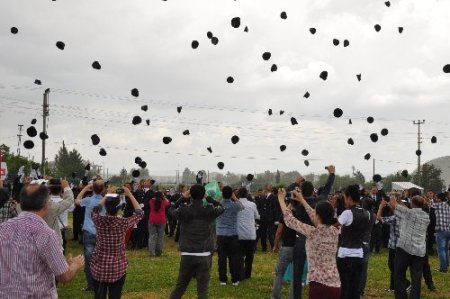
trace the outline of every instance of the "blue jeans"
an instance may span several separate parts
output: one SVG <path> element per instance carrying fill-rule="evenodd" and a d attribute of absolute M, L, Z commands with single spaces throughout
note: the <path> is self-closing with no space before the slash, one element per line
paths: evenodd
<path fill-rule="evenodd" d="M 281 299 L 281 291 L 283 276 L 288 266 L 293 260 L 293 253 L 294 247 L 281 247 L 278 256 L 278 261 L 275 270 L 275 277 L 273 285 L 272 295 L 272 299 Z M 292 285 L 292 280 L 290 289 L 289 298 L 293 298 Z"/>
<path fill-rule="evenodd" d="M 163 246 L 163 241 L 165 233 L 165 224 L 153 224 L 149 223 L 149 234 L 148 245 L 149 253 L 151 256 L 155 256 L 155 255 L 159 256 L 162 254 Z"/>
<path fill-rule="evenodd" d="M 90 263 L 92 255 L 92 253 L 95 247 L 96 241 L 96 235 L 88 232 L 87 231 L 83 231 L 83 241 L 84 251 L 85 265 L 84 269 L 86 277 L 87 285 L 88 289 L 94 290 L 94 284 L 92 276 L 90 267 Z"/>
<path fill-rule="evenodd" d="M 450 242 L 450 231 L 437 231 L 436 234 L 436 240 L 440 265 L 440 266 L 439 270 L 442 272 L 446 272 L 449 266 L 449 250 L 448 250 Z"/>

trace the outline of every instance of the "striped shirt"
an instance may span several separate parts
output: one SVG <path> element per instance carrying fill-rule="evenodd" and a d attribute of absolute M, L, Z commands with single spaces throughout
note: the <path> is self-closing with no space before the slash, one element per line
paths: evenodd
<path fill-rule="evenodd" d="M 435 231 L 450 231 L 450 204 L 446 202 L 441 202 L 439 203 L 435 203 L 431 206 L 435 209 L 436 221 Z"/>
<path fill-rule="evenodd" d="M 0 225 L 0 298 L 4 299 L 13 298 L 35 298 L 50 299 L 57 298 L 57 291 L 55 285 L 55 277 L 65 273 L 69 268 L 64 256 L 62 247 L 56 234 L 46 223 L 43 219 L 34 213 L 23 211 L 19 216 L 1 224 Z"/>

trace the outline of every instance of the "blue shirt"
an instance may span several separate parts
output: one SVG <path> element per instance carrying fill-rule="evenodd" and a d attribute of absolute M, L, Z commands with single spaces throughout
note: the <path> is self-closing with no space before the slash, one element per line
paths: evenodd
<path fill-rule="evenodd" d="M 241 198 L 240 201 L 243 205 L 244 209 L 238 212 L 237 220 L 237 224 L 238 240 L 256 240 L 256 233 L 255 220 L 261 218 L 257 210 L 256 204 L 247 200 L 246 198 Z"/>
<path fill-rule="evenodd" d="M 85 216 L 83 226 L 83 230 L 95 235 L 96 233 L 96 228 L 93 222 L 91 217 L 92 213 L 94 207 L 97 207 L 102 198 L 102 195 L 94 194 L 93 196 L 82 199 L 80 205 L 81 207 L 85 207 Z"/>
<path fill-rule="evenodd" d="M 224 199 L 221 203 L 225 211 L 216 219 L 216 234 L 220 236 L 237 236 L 237 216 L 238 212 L 244 208 L 240 202 L 234 202 L 230 199 Z"/>

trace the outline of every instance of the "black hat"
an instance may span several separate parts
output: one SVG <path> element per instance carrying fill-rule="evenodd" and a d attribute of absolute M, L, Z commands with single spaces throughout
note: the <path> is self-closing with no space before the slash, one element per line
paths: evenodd
<path fill-rule="evenodd" d="M 303 149 L 301 153 L 303 156 L 307 156 L 309 153 L 309 151 L 305 149 Z"/>
<path fill-rule="evenodd" d="M 372 123 L 374 122 L 374 118 L 370 116 L 368 117 L 367 118 L 367 122 L 371 124 Z"/>
<path fill-rule="evenodd" d="M 391 7 L 389 6 L 391 5 L 389 1 L 387 1 L 384 3 L 387 7 Z"/>
<path fill-rule="evenodd" d="M 35 118 L 31 120 L 31 124 L 33 125 L 36 124 L 37 120 Z"/>
<path fill-rule="evenodd" d="M 314 35 L 316 32 L 316 28 L 309 28 L 310 33 Z"/>
<path fill-rule="evenodd" d="M 41 132 L 39 135 L 40 139 L 44 140 L 49 138 L 47 134 L 45 132 Z"/>
<path fill-rule="evenodd" d="M 180 113 L 181 113 L 182 109 L 182 106 L 177 106 L 177 112 Z"/>
<path fill-rule="evenodd" d="M 342 109 L 338 108 L 336 108 L 333 113 L 334 117 L 339 118 L 343 115 L 343 113 Z"/>
<path fill-rule="evenodd" d="M 207 34 L 208 39 L 211 39 L 213 36 L 212 32 L 208 31 Z"/>
<path fill-rule="evenodd" d="M 281 145 L 280 147 L 280 151 L 282 151 L 282 152 L 286 150 L 286 145 Z"/>
<path fill-rule="evenodd" d="M 190 135 L 190 131 L 187 129 L 183 131 L 182 134 L 185 135 Z"/>
<path fill-rule="evenodd" d="M 344 47 L 348 47 L 350 44 L 350 43 L 346 38 L 343 43 Z"/>
<path fill-rule="evenodd" d="M 247 25 L 244 29 L 244 32 L 248 32 L 248 28 Z"/>
<path fill-rule="evenodd" d="M 373 142 L 377 142 L 378 140 L 378 135 L 376 133 L 372 133 L 370 136 L 371 141 Z"/>
<path fill-rule="evenodd" d="M 101 66 L 99 62 L 98 61 L 94 61 L 92 64 L 92 67 L 95 69 L 100 70 L 101 68 Z"/>
<path fill-rule="evenodd" d="M 327 81 L 328 73 L 327 71 L 326 71 L 322 71 L 319 76 L 319 77 L 325 81 L 326 79 Z"/>
<path fill-rule="evenodd" d="M 431 141 L 431 143 L 434 143 L 432 144 L 437 143 L 437 139 L 436 136 L 432 136 Z"/>
<path fill-rule="evenodd" d="M 371 154 L 369 153 L 367 153 L 364 157 L 365 160 L 369 160 L 371 158 Z"/>
<path fill-rule="evenodd" d="M 191 46 L 193 49 L 197 49 L 199 45 L 199 42 L 197 40 L 193 40 L 191 44 Z"/>
<path fill-rule="evenodd" d="M 131 91 L 131 95 L 135 97 L 138 97 L 139 95 L 139 90 L 137 88 L 133 88 Z"/>
<path fill-rule="evenodd" d="M 14 27 L 10 27 L 12 28 L 10 30 L 12 34 L 17 34 L 18 32 L 18 28 Z"/>
<path fill-rule="evenodd" d="M 134 116 L 132 120 L 132 124 L 135 125 L 140 124 L 142 122 L 142 118 L 139 116 Z"/>
<path fill-rule="evenodd" d="M 233 18 L 232 18 L 231 22 L 231 26 L 234 28 L 239 28 L 241 23 L 240 18 L 241 17 L 235 17 Z"/>
<path fill-rule="evenodd" d="M 90 163 L 89 163 L 85 166 L 85 170 L 87 171 L 90 171 L 91 167 Z"/>
<path fill-rule="evenodd" d="M 28 136 L 31 137 L 35 137 L 37 135 L 37 131 L 34 126 L 30 126 L 26 131 Z"/>
<path fill-rule="evenodd" d="M 353 120 L 349 119 L 348 124 L 351 125 L 352 125 L 352 121 Z"/>
<path fill-rule="evenodd" d="M 361 74 L 357 74 L 356 76 L 358 81 L 361 81 Z"/>
<path fill-rule="evenodd" d="M 142 105 L 141 108 L 141 110 L 146 111 L 148 110 L 148 105 Z"/>
<path fill-rule="evenodd" d="M 146 123 L 149 127 L 150 123 L 150 119 L 146 119 Z"/>
<path fill-rule="evenodd" d="M 156 182 L 154 179 L 151 179 L 150 182 L 153 186 Z"/>
<path fill-rule="evenodd" d="M 377 174 L 373 175 L 373 176 L 372 180 L 376 183 L 380 182 L 382 179 L 381 175 Z"/>
<path fill-rule="evenodd" d="M 252 174 L 248 174 L 246 177 L 247 181 L 249 181 L 249 182 L 253 180 L 254 179 L 254 175 Z"/>
<path fill-rule="evenodd" d="M 135 156 L 135 162 L 136 164 L 140 164 L 142 161 L 142 157 L 141 159 L 138 155 L 136 158 Z"/>
<path fill-rule="evenodd" d="M 91 137 L 92 144 L 94 145 L 98 145 L 100 143 L 100 139 L 98 135 L 97 134 L 93 134 Z"/>
<path fill-rule="evenodd" d="M 99 152 L 100 155 L 102 156 L 106 156 L 107 154 L 105 149 L 103 148 L 101 148 Z"/>
<path fill-rule="evenodd" d="M 140 174 L 139 170 L 133 170 L 132 173 L 132 177 L 136 178 L 140 176 Z"/>
<path fill-rule="evenodd" d="M 291 124 L 294 125 L 298 125 L 298 123 L 296 119 L 297 118 L 291 117 L 290 121 L 291 119 Z"/>
<path fill-rule="evenodd" d="M 388 133 L 388 129 L 384 128 L 381 130 L 381 135 L 384 136 L 388 135 L 389 131 Z"/>
<path fill-rule="evenodd" d="M 450 73 L 450 64 L 446 64 L 443 68 L 443 72 L 446 73 Z"/>
<path fill-rule="evenodd" d="M 272 113 L 272 109 L 269 109 L 268 111 L 268 115 L 272 115 L 273 111 Z"/>
<path fill-rule="evenodd" d="M 172 140 L 172 138 L 170 137 L 163 137 L 163 143 L 165 144 L 169 144 Z"/>
<path fill-rule="evenodd" d="M 284 110 L 280 110 L 279 114 L 282 115 L 283 115 L 285 111 Z"/>
<path fill-rule="evenodd" d="M 274 63 L 271 67 L 271 72 L 273 72 L 277 71 L 277 65 L 275 64 Z"/>
<path fill-rule="evenodd" d="M 310 97 L 310 93 L 307 91 L 304 95 L 303 97 L 305 98 L 309 98 Z"/>
<path fill-rule="evenodd" d="M 407 178 L 408 176 L 409 175 L 407 170 L 406 169 L 402 171 L 401 174 L 403 177 Z"/>
<path fill-rule="evenodd" d="M 61 179 L 53 178 L 48 181 L 48 185 L 61 185 Z"/>
<path fill-rule="evenodd" d="M 282 19 L 287 19 L 287 15 L 286 12 L 282 11 L 284 12 L 281 12 L 280 17 Z"/>
<path fill-rule="evenodd" d="M 34 84 L 39 85 L 41 85 L 42 84 L 41 80 L 37 79 L 35 79 Z"/>
<path fill-rule="evenodd" d="M 211 147 L 207 147 L 207 149 L 211 154 L 212 152 L 212 148 Z"/>
<path fill-rule="evenodd" d="M 266 61 L 270 59 L 271 57 L 271 53 L 269 52 L 264 52 L 262 56 L 263 60 L 267 60 Z"/>
<path fill-rule="evenodd" d="M 308 160 L 304 160 L 304 165 L 307 167 L 309 167 L 309 161 Z"/>
<path fill-rule="evenodd" d="M 234 82 L 234 78 L 232 76 L 228 76 L 230 77 L 227 77 L 227 82 L 231 84 L 232 83 Z"/>
<path fill-rule="evenodd" d="M 61 50 L 64 50 L 65 47 L 65 43 L 61 41 L 57 41 L 59 42 L 56 42 L 56 47 Z"/>
<path fill-rule="evenodd" d="M 141 161 L 139 164 L 140 167 L 144 169 L 145 167 L 146 169 L 147 163 L 145 161 Z"/>
<path fill-rule="evenodd" d="M 349 138 L 347 141 L 348 144 L 350 145 L 354 145 L 354 142 L 352 138 Z"/>
<path fill-rule="evenodd" d="M 218 162 L 217 165 L 219 169 L 223 169 L 224 167 L 224 163 L 222 162 Z"/>
<path fill-rule="evenodd" d="M 402 27 L 398 27 L 398 32 L 401 34 L 402 33 L 404 28 Z"/>
<path fill-rule="evenodd" d="M 421 156 L 422 152 L 419 148 L 417 151 L 416 149 L 416 154 L 417 156 Z"/>
<path fill-rule="evenodd" d="M 340 42 L 339 41 L 338 39 L 333 39 L 333 44 L 334 46 L 338 46 Z"/>
<path fill-rule="evenodd" d="M 214 45 L 217 45 L 219 41 L 220 40 L 216 37 L 212 37 L 211 39 L 211 43 Z"/>
<path fill-rule="evenodd" d="M 32 149 L 34 146 L 34 142 L 31 140 L 26 140 L 23 144 L 23 146 L 27 149 Z"/>
<path fill-rule="evenodd" d="M 379 32 L 381 30 L 381 26 L 378 24 L 377 23 L 374 27 L 376 32 Z"/>
<path fill-rule="evenodd" d="M 231 141 L 234 145 L 235 144 L 239 142 L 239 137 L 237 135 L 233 135 L 231 139 Z"/>

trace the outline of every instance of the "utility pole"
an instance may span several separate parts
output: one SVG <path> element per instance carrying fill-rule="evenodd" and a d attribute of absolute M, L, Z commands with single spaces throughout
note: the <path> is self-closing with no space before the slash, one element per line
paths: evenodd
<path fill-rule="evenodd" d="M 413 121 L 413 124 L 418 126 L 418 151 L 420 151 L 420 144 L 422 143 L 421 130 L 421 125 L 425 123 L 425 120 L 420 120 L 416 121 Z M 418 184 L 421 185 L 421 155 L 417 155 L 418 159 L 417 171 L 418 177 Z"/>
<path fill-rule="evenodd" d="M 21 142 L 21 138 L 23 135 L 21 134 L 23 125 L 22 124 L 18 124 L 19 130 L 19 134 L 17 134 L 18 140 L 18 144 L 17 153 L 20 158 L 20 150 Z"/>
<path fill-rule="evenodd" d="M 43 119 L 43 133 L 47 135 L 47 118 L 49 115 L 49 96 L 50 90 L 51 89 L 47 88 L 44 93 L 43 98 L 43 115 L 42 113 Z M 41 168 L 41 172 L 44 177 L 45 175 L 45 140 L 46 139 L 42 138 L 42 149 Z"/>
<path fill-rule="evenodd" d="M 375 174 L 375 159 L 373 159 L 373 177 Z"/>

